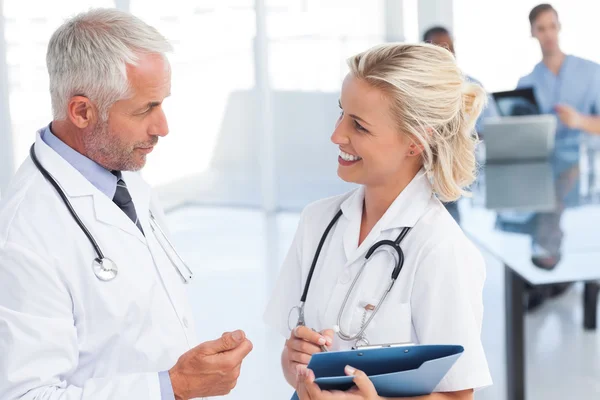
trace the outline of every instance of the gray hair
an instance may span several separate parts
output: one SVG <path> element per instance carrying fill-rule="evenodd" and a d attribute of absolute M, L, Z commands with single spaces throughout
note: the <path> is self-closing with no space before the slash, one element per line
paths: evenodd
<path fill-rule="evenodd" d="M 129 97 L 129 86 L 126 70 L 127 64 L 136 65 L 140 54 L 164 54 L 172 50 L 171 45 L 156 29 L 131 14 L 115 9 L 94 9 L 78 15 L 68 20 L 55 31 L 49 42 L 46 59 L 49 76 L 51 100 L 54 120 L 63 120 L 67 118 L 67 108 L 69 100 L 76 95 L 86 96 L 97 106 L 101 119 L 106 120 L 109 108 L 117 101 Z"/>

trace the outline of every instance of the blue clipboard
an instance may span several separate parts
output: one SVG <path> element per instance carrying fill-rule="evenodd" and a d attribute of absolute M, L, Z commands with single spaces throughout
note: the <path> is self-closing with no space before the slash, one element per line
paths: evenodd
<path fill-rule="evenodd" d="M 413 345 L 397 347 L 386 347 L 363 350 L 355 350 L 314 354 L 308 366 L 315 374 L 315 381 L 322 390 L 348 390 L 354 386 L 352 377 L 346 376 L 344 371 L 346 364 L 362 370 L 369 376 L 380 396 L 391 397 L 403 397 L 424 396 L 432 393 L 435 388 L 462 354 L 464 349 L 461 345 Z M 293 395 L 292 400 L 298 400 L 297 394 Z"/>

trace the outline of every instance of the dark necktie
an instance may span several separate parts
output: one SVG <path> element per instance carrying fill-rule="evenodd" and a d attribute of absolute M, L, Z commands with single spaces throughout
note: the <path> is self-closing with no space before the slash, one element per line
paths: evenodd
<path fill-rule="evenodd" d="M 142 233 L 144 233 L 138 218 L 132 199 L 125 182 L 122 178 L 121 171 L 113 171 L 113 174 L 116 176 L 118 180 L 115 194 L 113 198 L 113 202 L 130 218 Z"/>

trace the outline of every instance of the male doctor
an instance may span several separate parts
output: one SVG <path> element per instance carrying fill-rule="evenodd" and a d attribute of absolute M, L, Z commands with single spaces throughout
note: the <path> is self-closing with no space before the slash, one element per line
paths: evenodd
<path fill-rule="evenodd" d="M 170 66 L 164 54 L 171 49 L 167 41 L 153 28 L 129 14 L 115 10 L 92 10 L 67 21 L 51 36 L 47 57 L 54 122 L 39 131 L 31 154 L 18 171 L 0 205 L 0 399 L 70 400 L 75 399 L 183 399 L 224 395 L 235 386 L 243 360 L 253 347 L 242 332 L 225 333 L 220 339 L 195 346 L 195 331 L 180 264 L 157 227 L 164 226 L 164 217 L 152 191 L 136 172 L 145 165 L 147 155 L 169 130 L 161 102 L 170 94 Z M 100 257 L 92 242 L 67 207 L 67 200 L 106 258 L 102 269 L 95 260 Z M 56 189 L 33 162 L 34 157 L 58 184 Z M 154 225 L 150 213 L 158 220 Z"/>

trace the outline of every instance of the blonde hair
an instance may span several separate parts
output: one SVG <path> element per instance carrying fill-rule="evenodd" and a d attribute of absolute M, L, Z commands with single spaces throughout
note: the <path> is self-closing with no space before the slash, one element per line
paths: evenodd
<path fill-rule="evenodd" d="M 477 167 L 475 156 L 475 148 L 479 140 L 474 128 L 476 121 L 487 101 L 486 93 L 481 86 L 468 81 L 457 66 L 453 55 L 447 50 L 441 47 L 428 44 L 384 44 L 372 48 L 349 59 L 348 63 L 352 75 L 383 91 L 391 102 L 391 111 L 400 131 L 406 134 L 424 149 L 422 156 L 424 167 L 433 186 L 433 190 L 442 201 L 454 201 L 464 195 L 470 195 L 465 189 L 472 184 L 476 177 Z"/>

